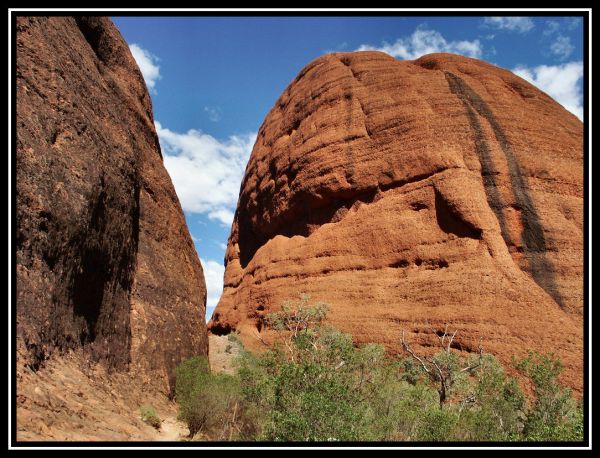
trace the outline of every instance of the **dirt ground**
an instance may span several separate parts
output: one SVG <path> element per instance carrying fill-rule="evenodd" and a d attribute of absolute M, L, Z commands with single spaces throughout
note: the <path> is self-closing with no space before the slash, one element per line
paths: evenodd
<path fill-rule="evenodd" d="M 185 424 L 177 420 L 177 405 L 161 393 L 152 393 L 142 389 L 126 374 L 109 374 L 100 365 L 89 365 L 81 353 L 71 353 L 62 357 L 48 361 L 45 367 L 35 372 L 25 367 L 17 368 L 17 397 L 16 401 L 17 427 L 17 441 L 172 441 L 185 440 L 189 433 Z M 154 428 L 141 421 L 140 406 L 151 404 L 162 421 L 160 429 Z"/>
<path fill-rule="evenodd" d="M 81 352 L 72 352 L 64 356 L 47 361 L 45 367 L 35 372 L 24 366 L 17 367 L 17 404 L 17 442 L 38 441 L 170 441 L 190 440 L 187 426 L 177 419 L 178 406 L 163 394 L 140 387 L 130 375 L 116 373 L 110 374 L 100 365 L 89 363 Z M 236 357 L 240 354 L 241 346 L 227 336 L 210 336 L 209 342 L 209 358 L 212 371 L 232 374 L 234 370 Z M 141 420 L 140 406 L 151 404 L 162 421 L 160 430 L 148 425 Z"/>

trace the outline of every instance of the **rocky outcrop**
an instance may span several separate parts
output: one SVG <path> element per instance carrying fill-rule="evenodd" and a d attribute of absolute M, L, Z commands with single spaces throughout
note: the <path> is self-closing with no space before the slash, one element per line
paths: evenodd
<path fill-rule="evenodd" d="M 566 366 L 565 381 L 578 390 L 582 387 L 583 305 L 583 123 L 548 96 L 510 72 L 478 60 L 447 54 L 432 54 L 413 61 L 399 61 L 379 52 L 332 53 L 317 59 L 304 68 L 277 101 L 261 127 L 245 173 L 226 254 L 225 289 L 208 327 L 217 335 L 237 330 L 248 347 L 257 348 L 274 337 L 263 325 L 263 317 L 300 292 L 330 304 L 332 323 L 355 337 L 358 342 L 383 342 L 390 351 L 400 351 L 400 332 L 405 329 L 409 340 L 426 351 L 438 341 L 431 329 L 459 329 L 457 346 L 467 351 L 477 347 L 480 338 L 486 351 L 496 354 L 505 362 L 530 350 L 557 352 Z"/>
<path fill-rule="evenodd" d="M 182 358 L 207 353 L 207 339 L 204 321 L 206 293 L 202 269 L 186 225 L 183 212 L 163 163 L 153 120 L 151 101 L 144 80 L 123 38 L 108 18 L 18 17 L 16 21 L 16 296 L 18 365 L 38 370 L 50 356 L 83 348 L 85 353 L 111 370 L 130 371 L 141 389 L 147 383 L 166 392 L 173 389 L 173 368 Z"/>

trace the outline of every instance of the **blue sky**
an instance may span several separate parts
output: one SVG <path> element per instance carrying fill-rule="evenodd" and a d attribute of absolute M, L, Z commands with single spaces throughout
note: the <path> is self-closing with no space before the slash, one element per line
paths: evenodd
<path fill-rule="evenodd" d="M 412 59 L 431 52 L 452 52 L 482 59 L 513 71 L 542 89 L 582 119 L 583 33 L 582 19 L 574 17 L 384 17 L 112 17 L 128 44 L 143 73 L 153 101 L 154 115 L 167 169 L 170 173 L 185 213 L 188 225 L 204 268 L 208 291 L 207 318 L 211 315 L 222 290 L 223 259 L 242 176 L 257 132 L 264 118 L 281 93 L 301 69 L 313 59 L 328 52 L 379 49 L 399 59 Z"/>

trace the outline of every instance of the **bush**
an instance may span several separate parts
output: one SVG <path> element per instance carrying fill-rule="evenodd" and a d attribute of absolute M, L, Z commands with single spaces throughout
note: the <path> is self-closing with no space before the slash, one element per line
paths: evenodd
<path fill-rule="evenodd" d="M 562 363 L 552 354 L 542 354 L 531 352 L 527 357 L 519 361 L 515 361 L 515 367 L 523 374 L 529 378 L 533 386 L 535 399 L 527 412 L 523 433 L 525 439 L 532 441 L 583 441 L 583 411 L 581 405 L 577 405 L 571 396 L 570 389 L 562 387 L 557 379 L 562 371 Z"/>
<path fill-rule="evenodd" d="M 205 357 L 194 357 L 183 362 L 176 368 L 176 399 L 180 407 L 178 418 L 186 423 L 192 436 L 199 432 L 203 432 L 220 440 L 229 439 L 234 434 L 232 427 L 238 414 L 240 395 L 239 383 L 237 378 L 226 374 L 210 374 L 208 362 Z"/>
<path fill-rule="evenodd" d="M 144 405 L 140 408 L 141 420 L 157 429 L 161 428 L 161 420 L 152 405 Z"/>
<path fill-rule="evenodd" d="M 351 336 L 326 325 L 326 304 L 310 304 L 308 296 L 300 296 L 298 301 L 285 303 L 281 311 L 266 316 L 265 324 L 278 332 L 278 342 L 260 355 L 254 355 L 242 349 L 235 375 L 211 374 L 206 358 L 191 358 L 177 367 L 176 398 L 180 405 L 180 418 L 187 423 L 192 435 L 202 432 L 214 440 L 333 441 L 583 441 L 583 409 L 575 404 L 569 391 L 559 384 L 560 364 L 552 355 L 533 354 L 514 364 L 534 387 L 535 399 L 529 404 L 515 379 L 507 376 L 494 356 L 482 353 L 470 356 L 451 348 L 450 334 L 442 334 L 442 350 L 433 356 L 418 356 L 402 338 L 410 358 L 387 356 L 383 346 L 372 344 L 356 347 Z"/>
<path fill-rule="evenodd" d="M 359 440 L 363 429 L 366 425 L 365 404 L 361 399 L 367 390 L 360 386 L 360 382 L 355 375 L 357 359 L 353 353 L 352 342 L 346 334 L 327 332 L 326 336 L 310 337 L 304 332 L 299 338 L 295 359 L 282 364 L 272 383 L 274 391 L 270 408 L 270 421 L 265 433 L 268 440 L 301 441 L 341 441 Z M 309 345 L 309 341 L 316 344 L 316 351 Z"/>

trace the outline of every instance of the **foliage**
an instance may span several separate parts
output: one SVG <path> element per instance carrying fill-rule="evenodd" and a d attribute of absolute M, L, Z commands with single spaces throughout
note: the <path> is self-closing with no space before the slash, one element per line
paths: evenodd
<path fill-rule="evenodd" d="M 577 406 L 571 395 L 570 389 L 562 387 L 557 379 L 562 371 L 562 363 L 552 354 L 542 354 L 531 352 L 527 357 L 519 361 L 515 361 L 515 367 L 522 373 L 529 378 L 533 386 L 535 399 L 527 413 L 524 428 L 524 435 L 527 440 L 542 441 L 583 441 L 583 410 L 581 406 Z"/>
<path fill-rule="evenodd" d="M 185 361 L 178 366 L 176 372 L 176 399 L 180 406 L 179 419 L 187 423 L 191 437 L 200 432 L 213 436 L 220 440 L 229 439 L 235 434 L 233 426 L 239 407 L 239 396 L 240 390 L 238 378 L 225 374 L 210 374 L 208 360 L 204 357 L 195 357 Z"/>
<path fill-rule="evenodd" d="M 161 420 L 155 410 L 153 406 L 149 405 L 143 405 L 140 409 L 141 418 L 144 422 L 153 427 L 157 429 L 161 428 Z"/>
<path fill-rule="evenodd" d="M 402 339 L 408 357 L 391 357 L 382 345 L 370 344 L 356 348 L 350 335 L 342 333 L 326 324 L 327 304 L 311 304 L 309 297 L 304 295 L 294 302 L 286 302 L 280 311 L 266 316 L 265 325 L 278 332 L 278 342 L 260 355 L 241 350 L 235 375 L 210 374 L 206 358 L 191 358 L 177 368 L 176 398 L 180 405 L 180 418 L 187 422 L 192 434 L 200 432 L 215 440 L 331 441 L 583 441 L 583 409 L 575 404 L 569 391 L 559 384 L 560 364 L 552 355 L 531 354 L 521 361 L 515 361 L 515 366 L 534 386 L 535 399 L 528 402 L 516 379 L 507 376 L 496 358 L 481 351 L 471 356 L 451 348 L 455 334 L 439 331 L 441 351 L 431 356 L 419 355 Z M 230 342 L 239 342 L 236 336 Z"/>

